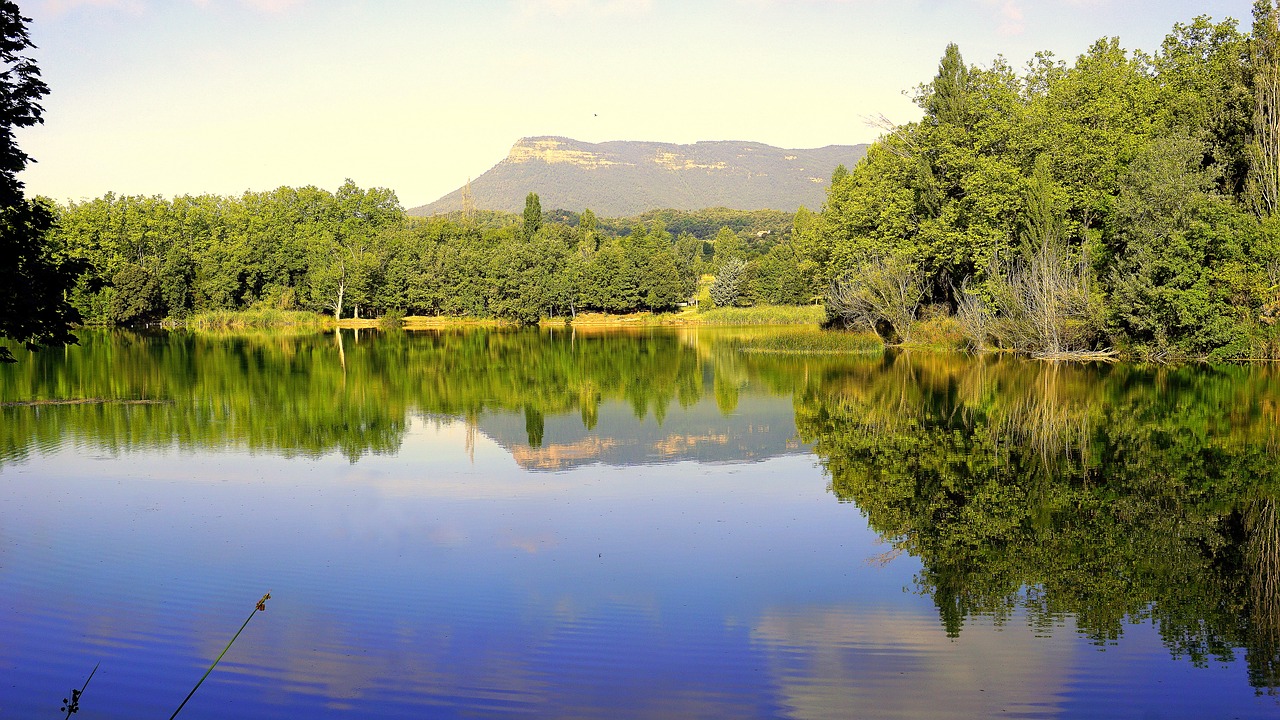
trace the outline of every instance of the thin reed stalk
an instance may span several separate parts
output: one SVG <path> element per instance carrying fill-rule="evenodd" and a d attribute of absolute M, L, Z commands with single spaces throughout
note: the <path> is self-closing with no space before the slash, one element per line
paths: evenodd
<path fill-rule="evenodd" d="M 71 689 L 71 694 L 70 698 L 64 698 L 62 710 L 66 713 L 66 718 L 68 719 L 79 710 L 79 701 L 83 693 L 100 665 L 100 661 L 91 672 L 81 689 Z"/>
<path fill-rule="evenodd" d="M 210 666 L 171 716 L 170 720 L 175 718 L 214 669 L 257 612 L 265 610 L 265 603 L 271 596 L 269 591 L 259 600 L 240 628 L 235 634 L 227 645 Z"/>

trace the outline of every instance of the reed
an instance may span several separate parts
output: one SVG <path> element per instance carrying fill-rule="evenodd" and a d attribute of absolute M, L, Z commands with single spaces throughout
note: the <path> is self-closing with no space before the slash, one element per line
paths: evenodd
<path fill-rule="evenodd" d="M 258 601 L 240 628 L 231 639 L 223 650 L 213 662 L 171 716 L 170 720 L 176 717 L 221 660 L 257 612 L 266 610 L 265 603 L 271 596 L 269 591 Z"/>
<path fill-rule="evenodd" d="M 182 322 L 187 328 L 199 330 L 247 329 L 290 327 L 298 327 L 319 329 L 331 326 L 333 322 L 330 317 L 312 312 L 269 308 L 258 308 L 240 311 L 220 310 L 199 313 Z"/>
<path fill-rule="evenodd" d="M 884 344 L 876 334 L 870 331 L 856 332 L 814 329 L 802 331 L 773 333 L 757 337 L 743 338 L 734 342 L 737 349 L 743 352 L 775 354 L 815 355 L 838 354 L 869 354 L 881 352 L 884 348 Z"/>
<path fill-rule="evenodd" d="M 639 312 L 623 314 L 616 314 L 600 312 L 580 312 L 570 319 L 569 324 L 575 327 L 643 327 L 688 324 L 682 317 L 690 317 L 692 314 Z M 564 322 L 563 318 L 550 318 L 543 321 L 544 325 L 555 327 L 563 326 Z"/>
<path fill-rule="evenodd" d="M 448 316 L 427 316 L 412 315 L 401 318 L 401 328 L 408 330 L 432 329 L 481 328 L 500 328 L 513 326 L 512 322 L 489 318 L 462 317 Z"/>
<path fill-rule="evenodd" d="M 66 718 L 70 718 L 71 715 L 78 712 L 80 698 L 100 665 L 98 662 L 80 689 L 71 689 L 69 698 L 63 698 L 63 706 L 61 710 L 66 713 Z"/>
<path fill-rule="evenodd" d="M 817 305 L 803 306 L 765 305 L 750 307 L 718 307 L 704 312 L 700 311 L 695 317 L 694 324 L 713 325 L 818 325 L 825 321 L 825 309 Z"/>
<path fill-rule="evenodd" d="M 949 314 L 945 307 L 931 305 L 920 308 L 917 320 L 912 322 L 911 341 L 905 344 L 912 347 L 948 351 L 968 351 L 974 345 L 968 332 L 965 323 L 960 316 Z"/>

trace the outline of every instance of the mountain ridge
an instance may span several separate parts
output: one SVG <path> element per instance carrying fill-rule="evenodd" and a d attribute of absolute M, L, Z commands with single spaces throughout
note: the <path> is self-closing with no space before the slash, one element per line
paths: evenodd
<path fill-rule="evenodd" d="M 832 145 L 809 149 L 786 149 L 750 141 L 699 141 L 690 145 L 649 141 L 614 141 L 590 143 L 554 135 L 520 138 L 503 160 L 469 183 L 476 209 L 521 212 L 528 192 L 538 193 L 543 209 L 590 210 L 601 216 L 624 217 L 655 209 L 696 210 L 713 207 L 747 210 L 768 209 L 794 211 L 802 205 L 815 209 L 822 204 L 831 173 L 839 163 L 851 167 L 865 155 L 867 145 Z M 433 202 L 409 209 L 409 215 L 424 216 L 462 211 L 465 185 Z"/>

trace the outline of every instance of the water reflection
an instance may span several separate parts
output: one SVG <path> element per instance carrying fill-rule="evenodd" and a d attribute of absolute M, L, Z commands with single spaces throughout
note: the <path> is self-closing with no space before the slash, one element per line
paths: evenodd
<path fill-rule="evenodd" d="M 87 333 L 81 346 L 0 370 L 0 472 L 7 490 L 0 508 L 0 606 L 18 609 L 0 620 L 0 666 L 25 688 L 56 680 L 52 694 L 103 658 L 99 703 L 126 716 L 156 715 L 225 642 L 224 621 L 269 588 L 278 600 L 212 680 L 214 697 L 234 699 L 242 717 L 431 715 L 882 717 L 1089 716 L 1108 711 L 1272 715 L 1280 666 L 1279 373 L 1269 368 L 1074 366 L 918 354 L 786 358 L 735 350 L 735 330 L 613 334 L 502 332 L 221 337 Z M 1153 678 L 1188 689 L 1157 695 Z M 40 400 L 93 400 L 50 406 Z"/>
<path fill-rule="evenodd" d="M 354 462 L 366 454 L 394 454 L 402 445 L 409 416 L 460 418 L 507 447 L 530 469 L 561 469 L 593 461 L 624 465 L 689 458 L 730 461 L 798 452 L 789 399 L 771 381 L 792 379 L 784 373 L 758 379 L 730 349 L 697 332 L 584 335 L 530 331 L 493 332 L 365 333 L 360 340 L 342 335 L 235 335 L 226 337 L 181 333 L 143 334 L 84 331 L 81 345 L 65 352 L 27 355 L 20 364 L 0 369 L 0 462 L 24 458 L 32 451 L 75 441 L 112 453 L 132 448 L 246 448 L 314 458 L 336 450 Z"/>
<path fill-rule="evenodd" d="M 1068 686 L 1068 674 L 1078 661 L 1071 644 L 1041 642 L 1034 630 L 1023 625 L 1008 625 L 998 632 L 988 619 L 977 621 L 984 628 L 959 642 L 948 640 L 927 617 L 888 610 L 855 613 L 845 606 L 817 608 L 803 614 L 771 613 L 761 618 L 753 630 L 753 640 L 767 648 L 772 673 L 779 683 L 792 718 L 840 718 L 870 716 L 885 718 L 994 717 L 1042 717 L 1059 715 Z M 938 704 L 937 698 L 949 698 L 946 704 Z"/>
<path fill-rule="evenodd" d="M 809 389 L 797 401 L 797 428 L 824 461 L 835 496 L 858 505 L 874 530 L 923 563 L 916 588 L 932 597 L 949 636 L 958 636 L 968 617 L 1026 611 L 1033 626 L 1051 626 L 1068 616 L 1097 644 L 1115 640 L 1133 618 L 1151 619 L 1171 653 L 1199 664 L 1231 661 L 1243 647 L 1252 685 L 1272 693 L 1280 680 L 1280 644 L 1276 644 L 1279 533 L 1274 510 L 1280 478 L 1276 449 L 1278 377 L 1270 368 L 1186 368 L 1082 367 L 900 355 L 877 364 L 845 368 Z"/>

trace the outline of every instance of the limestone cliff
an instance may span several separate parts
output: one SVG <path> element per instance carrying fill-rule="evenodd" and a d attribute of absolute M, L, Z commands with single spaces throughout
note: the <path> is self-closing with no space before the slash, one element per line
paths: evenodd
<path fill-rule="evenodd" d="M 619 141 L 593 144 L 560 137 L 535 137 L 518 140 L 505 159 L 470 183 L 476 208 L 520 212 L 528 192 L 538 192 L 543 209 L 592 210 L 599 216 L 621 217 L 661 208 L 688 210 L 715 207 L 749 210 L 766 209 L 793 211 L 802 205 L 816 210 L 823 203 L 829 177 L 838 163 L 851 167 L 865 154 L 866 146 L 830 146 L 814 149 L 783 149 L 753 142 L 707 141 L 686 145 L 650 142 Z M 461 188 L 432 203 L 409 210 L 412 215 L 428 215 L 461 210 L 463 193 Z"/>

